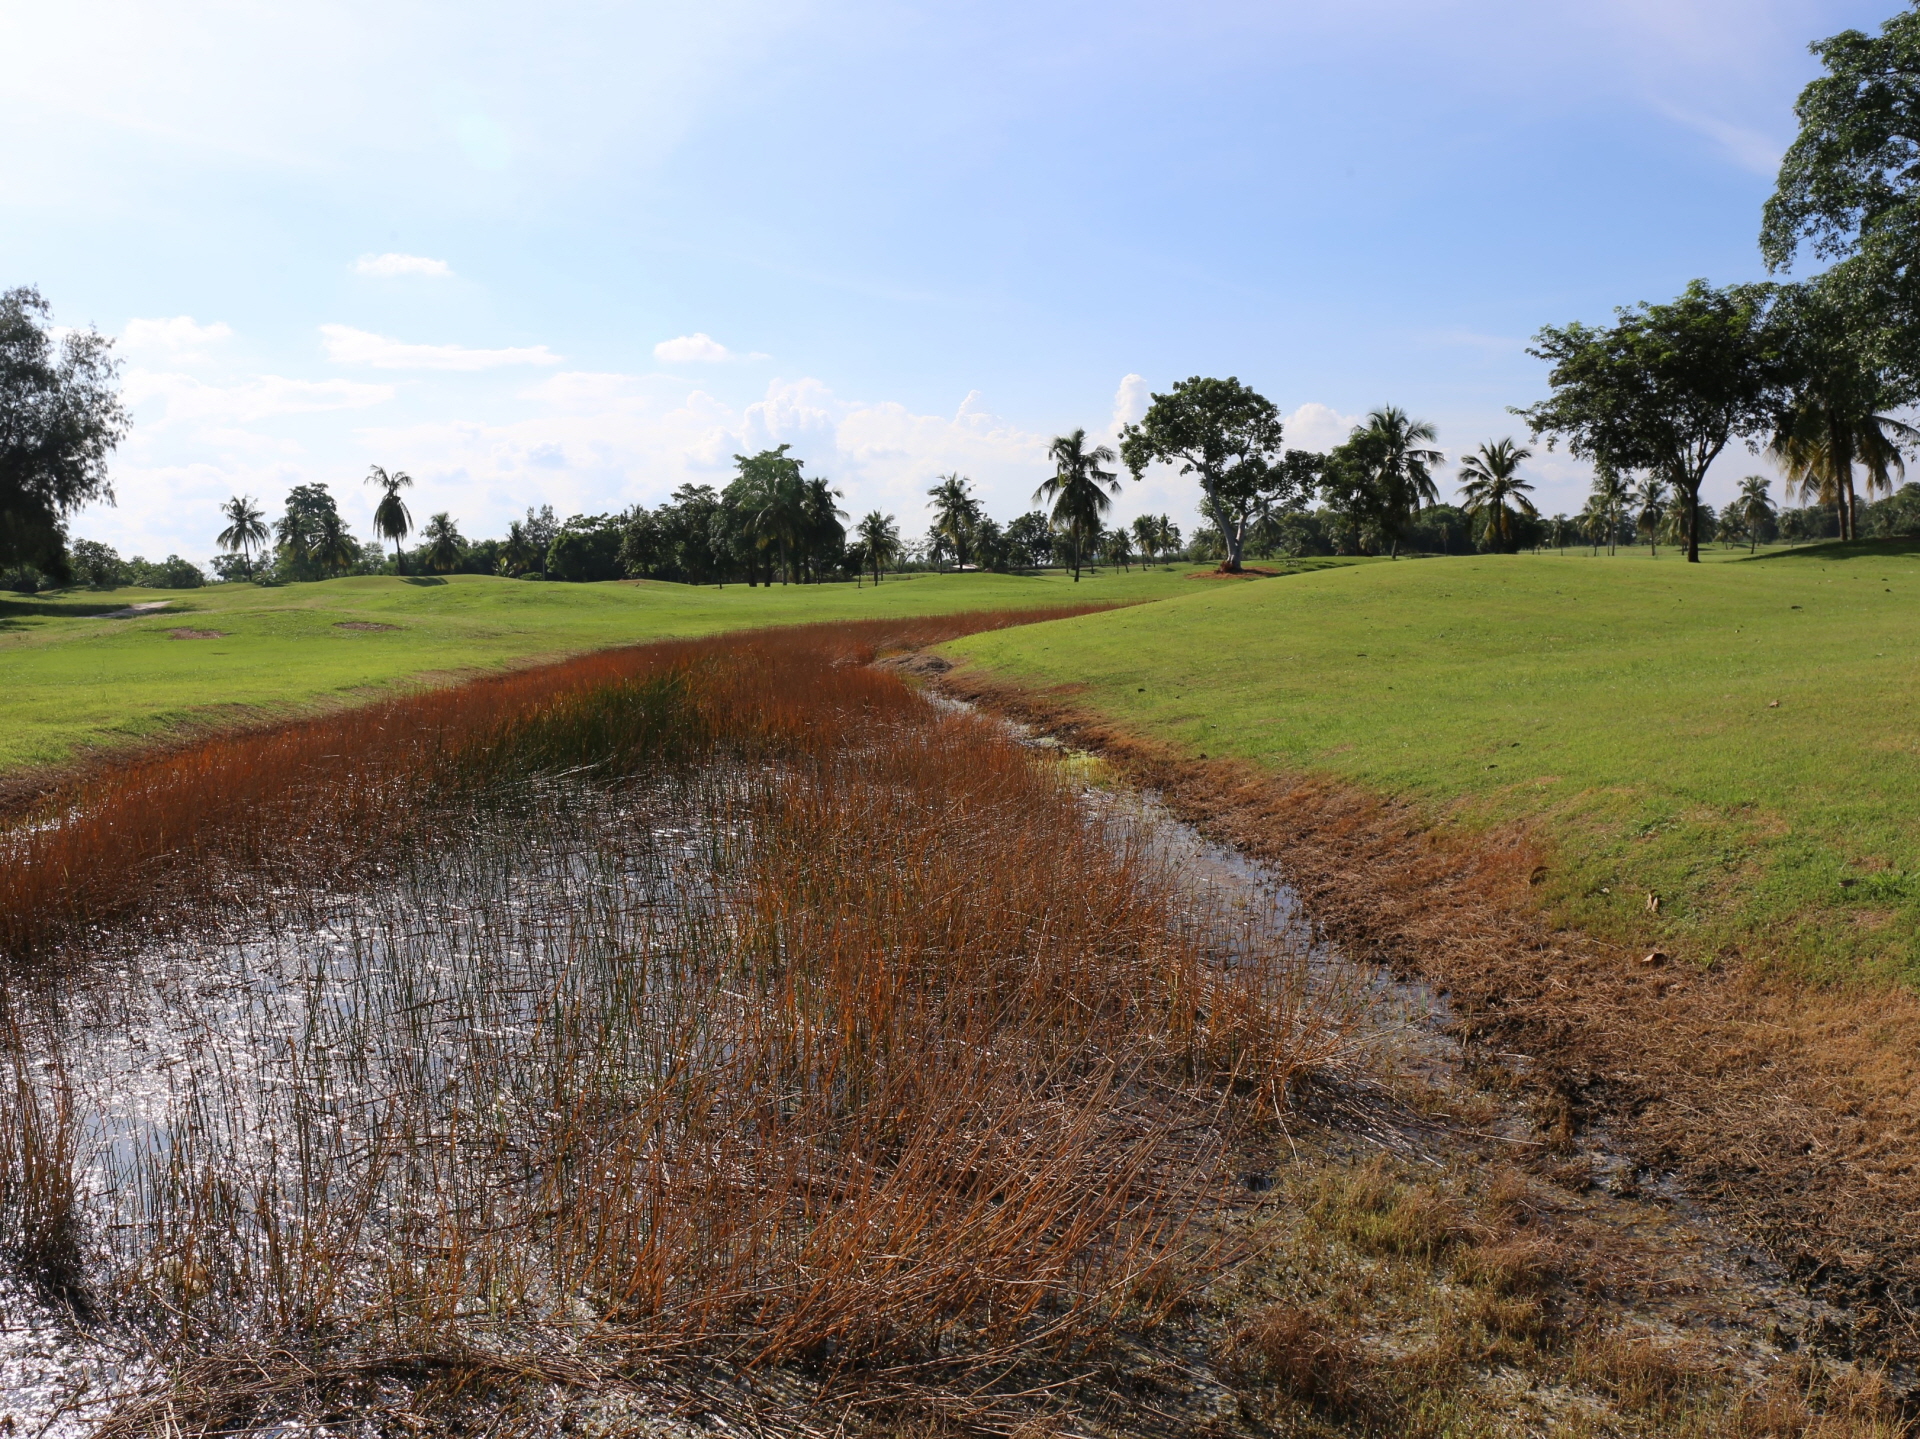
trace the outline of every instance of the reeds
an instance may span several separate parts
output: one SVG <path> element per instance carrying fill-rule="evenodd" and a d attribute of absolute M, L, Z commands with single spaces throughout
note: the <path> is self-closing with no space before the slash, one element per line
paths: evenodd
<path fill-rule="evenodd" d="M 60 1119 L 33 1067 L 19 1064 L 0 1125 L 49 1112 L 69 1160 L 61 1223 L 101 1322 L 143 1337 L 172 1381 L 121 1406 L 114 1432 L 201 1431 L 259 1423 L 314 1399 L 298 1378 L 424 1361 L 638 1382 L 696 1360 L 742 1372 L 797 1364 L 828 1383 L 888 1386 L 1073 1352 L 1179 1298 L 1168 1272 L 1206 1273 L 1200 1217 L 1222 1180 L 1221 1146 L 1279 1110 L 1290 1078 L 1333 1052 L 1339 1017 L 1308 995 L 1304 957 L 1277 935 L 1222 932 L 1119 822 L 1089 815 L 1048 765 L 983 719 L 938 712 L 870 660 L 872 629 L 760 635 L 656 647 L 447 692 L 163 762 L 124 799 L 79 804 L 37 855 L 89 836 L 180 870 L 186 856 L 219 863 L 220 886 L 172 891 L 202 923 L 120 972 L 120 1020 L 164 1051 L 141 1063 L 64 1025 L 85 1113 Z M 286 866 L 240 819 L 295 800 L 331 806 L 297 826 L 301 853 L 337 840 L 353 853 L 288 890 Z M 133 914 L 139 896 L 82 881 L 38 890 L 67 917 Z M 0 1205 L 62 1194 L 0 1145 Z M 239 793 L 244 803 L 169 825 L 167 805 Z M 46 947 L 59 930 L 25 915 L 11 932 Z M 253 766 L 231 790 L 219 764 Z M 364 884 L 328 886 L 371 860 Z"/>

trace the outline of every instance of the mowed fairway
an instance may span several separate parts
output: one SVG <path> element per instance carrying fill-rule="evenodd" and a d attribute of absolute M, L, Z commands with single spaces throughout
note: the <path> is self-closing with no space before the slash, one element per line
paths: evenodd
<path fill-rule="evenodd" d="M 1149 599 L 1194 589 L 1185 568 L 1092 573 L 1076 586 L 1068 576 L 919 575 L 866 585 L 700 588 L 651 582 L 579 585 L 461 576 L 425 581 L 370 577 L 270 588 L 228 584 L 180 592 L 143 590 L 0 598 L 0 775 L 71 759 L 81 750 L 161 735 L 185 725 L 229 723 L 374 694 L 387 686 L 614 645 L 767 625 Z M 120 619 L 102 618 L 103 612 L 158 600 L 171 601 L 165 612 Z"/>
<path fill-rule="evenodd" d="M 1133 729 L 1211 756 L 1240 756 L 1283 771 L 1328 774 L 1419 803 L 1469 829 L 1522 819 L 1535 825 L 1555 855 L 1540 892 L 1567 921 L 1624 939 L 1658 939 L 1699 960 L 1734 951 L 1821 978 L 1920 976 L 1920 546 L 1809 549 L 1688 567 L 1673 557 L 1560 555 L 1484 556 L 1372 564 L 1212 588 L 1158 605 L 962 639 L 949 649 L 1024 682 L 1079 686 L 1075 700 Z"/>

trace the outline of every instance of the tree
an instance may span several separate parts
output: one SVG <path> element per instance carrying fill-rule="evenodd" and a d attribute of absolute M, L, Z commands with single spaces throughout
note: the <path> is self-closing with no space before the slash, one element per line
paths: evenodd
<path fill-rule="evenodd" d="M 1414 420 L 1396 406 L 1387 406 L 1373 412 L 1326 461 L 1319 476 L 1320 489 L 1338 506 L 1376 530 L 1388 543 L 1391 556 L 1396 559 L 1401 533 L 1422 507 L 1439 502 L 1430 468 L 1445 459 L 1440 451 L 1430 447 L 1437 436 L 1433 424 Z"/>
<path fill-rule="evenodd" d="M 901 548 L 900 535 L 895 517 L 875 509 L 864 516 L 855 529 L 865 559 L 872 572 L 875 584 L 881 583 L 882 571 L 898 562 Z"/>
<path fill-rule="evenodd" d="M 1859 506 L 1854 483 L 1856 466 L 1864 471 L 1868 495 L 1893 492 L 1895 472 L 1904 473 L 1904 450 L 1920 441 L 1920 431 L 1884 412 L 1896 406 L 1902 397 L 1885 369 L 1873 356 L 1868 335 L 1876 320 L 1853 313 L 1855 297 L 1823 277 L 1811 284 L 1784 288 L 1776 310 L 1781 341 L 1782 397 L 1774 418 L 1769 451 L 1785 471 L 1789 489 L 1833 506 L 1839 514 L 1842 539 L 1855 538 Z"/>
<path fill-rule="evenodd" d="M 1614 554 L 1622 520 L 1629 497 L 1630 489 L 1626 478 L 1608 464 L 1597 464 L 1585 513 L 1598 523 L 1598 528 L 1589 527 L 1589 533 L 1595 540 L 1596 555 L 1599 535 L 1604 534 L 1610 555 Z"/>
<path fill-rule="evenodd" d="M 927 492 L 933 503 L 932 533 L 942 540 L 947 551 L 954 555 L 956 567 L 965 568 L 972 553 L 974 530 L 982 516 L 981 505 L 970 492 L 971 481 L 957 472 L 938 476 L 938 483 Z"/>
<path fill-rule="evenodd" d="M 1131 534 L 1125 527 L 1116 527 L 1101 536 L 1099 550 L 1101 557 L 1107 564 L 1120 566 L 1124 571 L 1130 571 L 1130 565 L 1134 557 Z"/>
<path fill-rule="evenodd" d="M 216 537 L 217 544 L 228 554 L 239 554 L 246 579 L 253 578 L 251 551 L 256 548 L 265 549 L 270 536 L 263 512 L 255 506 L 252 497 L 235 495 L 221 507 L 221 516 L 230 522 Z"/>
<path fill-rule="evenodd" d="M 1237 380 L 1193 377 L 1176 385 L 1167 395 L 1154 394 L 1144 419 L 1123 429 L 1121 454 L 1136 481 L 1153 462 L 1177 464 L 1181 475 L 1195 474 L 1202 490 L 1202 509 L 1221 534 L 1224 551 L 1222 570 L 1240 573 L 1247 523 L 1259 498 L 1285 487 L 1292 477 L 1274 462 L 1281 449 L 1282 423 L 1272 403 Z"/>
<path fill-rule="evenodd" d="M 111 547 L 95 541 L 82 539 L 71 542 L 69 554 L 73 577 L 90 588 L 105 590 L 117 588 L 130 582 L 129 567 Z"/>
<path fill-rule="evenodd" d="M 442 511 L 432 515 L 422 532 L 427 563 L 437 574 L 457 570 L 462 558 L 464 542 L 448 512 Z"/>
<path fill-rule="evenodd" d="M 395 547 L 396 570 L 404 574 L 401 543 L 413 527 L 410 512 L 399 496 L 399 491 L 412 485 L 411 477 L 402 471 L 389 472 L 376 464 L 371 467 L 365 482 L 382 488 L 382 496 L 376 507 L 372 522 L 375 535 L 393 540 Z"/>
<path fill-rule="evenodd" d="M 756 557 L 771 549 L 778 557 L 782 584 L 795 579 L 806 546 L 808 490 L 802 461 L 788 454 L 791 445 L 784 444 L 749 456 L 736 455 L 737 476 L 724 494 L 730 512 L 732 549 L 751 567 Z"/>
<path fill-rule="evenodd" d="M 110 353 L 112 341 L 92 331 L 70 331 L 55 341 L 50 308 L 35 289 L 24 287 L 0 293 L 0 567 L 28 564 L 64 583 L 69 577 L 64 523 L 72 511 L 97 500 L 113 501 L 107 459 L 127 432 L 129 420 L 114 388 L 118 368 Z"/>
<path fill-rule="evenodd" d="M 829 561 L 837 569 L 845 549 L 846 531 L 842 523 L 849 515 L 836 504 L 843 492 L 833 489 L 826 478 L 816 477 L 805 482 L 800 501 L 800 557 L 804 578 L 809 576 L 818 583 Z"/>
<path fill-rule="evenodd" d="M 1053 554 L 1053 537 L 1050 522 L 1045 514 L 1036 510 L 1020 515 L 1007 525 L 1004 536 L 1011 562 L 1019 567 L 1034 568 L 1043 567 L 1051 561 Z"/>
<path fill-rule="evenodd" d="M 1802 243 L 1809 241 L 1816 256 L 1839 261 L 1821 280 L 1827 287 L 1849 291 L 1863 325 L 1859 337 L 1881 351 L 1899 376 L 1900 401 L 1911 400 L 1920 381 L 1915 366 L 1920 353 L 1920 155 L 1920 9 L 1913 8 L 1884 22 L 1877 37 L 1851 29 L 1812 45 L 1826 72 L 1803 88 L 1794 108 L 1801 128 L 1781 162 L 1776 190 L 1763 210 L 1761 249 L 1770 271 L 1790 267 Z"/>
<path fill-rule="evenodd" d="M 1778 368 L 1768 321 L 1773 286 L 1744 284 L 1718 290 L 1697 280 L 1674 302 L 1619 310 L 1617 324 L 1601 331 L 1579 323 L 1541 329 L 1528 353 L 1552 363 L 1550 398 L 1515 413 L 1526 419 L 1535 438 L 1566 439 L 1571 453 L 1620 470 L 1651 469 L 1675 488 L 1686 522 L 1688 561 L 1697 563 L 1699 534 L 1695 514 L 1706 471 L 1733 438 L 1762 432 L 1771 421 Z"/>
<path fill-rule="evenodd" d="M 349 551 L 350 539 L 338 513 L 337 505 L 324 483 L 297 486 L 288 494 L 285 511 L 273 528 L 285 577 L 297 580 L 324 578 L 345 565 L 350 565 L 357 551 Z"/>
<path fill-rule="evenodd" d="M 1752 475 L 1742 481 L 1738 498 L 1729 509 L 1729 513 L 1736 515 L 1747 533 L 1751 553 L 1756 549 L 1761 530 L 1774 522 L 1776 511 L 1769 494 L 1769 482 L 1762 476 Z"/>
<path fill-rule="evenodd" d="M 1631 491 L 1629 499 L 1634 515 L 1636 532 L 1646 536 L 1650 545 L 1650 555 L 1657 555 L 1657 544 L 1660 522 L 1667 512 L 1669 504 L 1667 485 L 1656 476 L 1649 475 L 1643 478 Z"/>
<path fill-rule="evenodd" d="M 625 528 L 624 516 L 600 515 L 572 515 L 559 529 L 549 546 L 543 568 L 550 579 L 578 583 L 604 582 L 619 579 L 623 574 L 620 557 Z"/>
<path fill-rule="evenodd" d="M 1051 501 L 1051 523 L 1071 545 L 1071 564 L 1075 583 L 1102 529 L 1102 518 L 1121 488 L 1116 474 L 1101 467 L 1116 460 L 1112 449 L 1103 445 L 1087 448 L 1085 429 L 1077 429 L 1067 435 L 1054 438 L 1047 451 L 1055 466 L 1055 473 L 1040 485 L 1032 497 L 1034 502 Z"/>
<path fill-rule="evenodd" d="M 1515 511 L 1536 518 L 1538 511 L 1530 497 L 1532 484 L 1518 476 L 1518 466 L 1533 455 L 1531 449 L 1516 446 L 1509 437 L 1481 445 L 1476 453 L 1461 462 L 1461 495 L 1466 512 L 1480 521 L 1487 549 L 1510 553 L 1514 548 L 1512 519 Z"/>

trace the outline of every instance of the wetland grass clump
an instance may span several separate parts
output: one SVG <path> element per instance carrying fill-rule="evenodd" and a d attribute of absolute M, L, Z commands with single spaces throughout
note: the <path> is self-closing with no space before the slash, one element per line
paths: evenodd
<path fill-rule="evenodd" d="M 151 1356 L 156 1381 L 114 1398 L 106 1433 L 240 1433 L 331 1412 L 356 1385 L 396 1375 L 635 1394 L 660 1407 L 715 1402 L 712 1376 L 805 1375 L 798 1404 L 927 1401 L 944 1414 L 1019 1415 L 1036 1367 L 1095 1352 L 1142 1319 L 1142 1283 L 1167 1272 L 1202 1287 L 1223 1258 L 1208 1214 L 1234 1189 L 1225 1150 L 1279 1113 L 1290 1080 L 1340 1047 L 1341 1014 L 1308 988 L 1304 954 L 1277 935 L 1222 930 L 1125 824 L 1088 813 L 1051 765 L 982 718 L 938 711 L 870 661 L 888 626 L 757 635 L 653 647 L 529 675 L 416 698 L 410 719 L 338 716 L 328 739 L 248 737 L 199 760 L 176 756 L 145 780 L 147 796 L 221 793 L 216 763 L 237 755 L 292 781 L 249 794 L 315 794 L 318 745 L 364 739 L 303 842 L 352 835 L 353 857 L 290 886 L 287 866 L 218 826 L 166 832 L 223 871 L 174 928 L 126 961 L 42 964 L 58 926 L 35 932 L 32 1035 L 57 1033 L 71 1081 L 66 1221 L 95 1326 Z M 137 896 L 50 883 L 49 903 L 137 927 Z M 21 1066 L 0 1125 L 48 1101 Z M 0 1204 L 7 1200 L 22 1162 L 0 1147 Z M 124 825 L 159 812 L 136 794 L 118 814 Z M 924 639 L 979 624 L 926 621 Z"/>

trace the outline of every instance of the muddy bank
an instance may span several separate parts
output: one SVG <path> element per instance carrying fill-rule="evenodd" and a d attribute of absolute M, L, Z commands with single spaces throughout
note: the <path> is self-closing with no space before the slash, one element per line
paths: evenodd
<path fill-rule="evenodd" d="M 1920 1007 L 1904 993 L 1813 992 L 1732 958 L 1705 969 L 1615 948 L 1550 924 L 1531 901 L 1530 884 L 1553 856 L 1522 832 L 1463 838 L 1435 830 L 1416 810 L 1323 779 L 1273 774 L 1245 762 L 1198 759 L 1113 727 L 1072 694 L 1032 692 L 928 655 L 917 668 L 940 692 L 993 709 L 1104 757 L 1133 783 L 1155 789 L 1178 817 L 1285 874 L 1319 931 L 1349 953 L 1443 988 L 1454 1009 L 1453 1030 L 1495 1084 L 1518 1086 L 1550 1148 L 1569 1159 L 1595 1137 L 1725 1221 L 1823 1307 L 1815 1341 L 1834 1354 L 1879 1356 L 1909 1366 L 1920 1354 L 1920 1069 Z"/>

